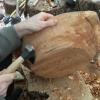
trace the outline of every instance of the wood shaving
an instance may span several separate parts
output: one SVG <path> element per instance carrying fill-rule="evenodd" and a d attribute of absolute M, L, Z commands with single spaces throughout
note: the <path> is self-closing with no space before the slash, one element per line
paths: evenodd
<path fill-rule="evenodd" d="M 71 80 L 74 80 L 74 77 L 73 76 L 69 76 L 67 77 Z"/>
<path fill-rule="evenodd" d="M 97 76 L 95 75 L 97 74 L 91 74 L 83 72 L 81 72 L 81 74 L 83 77 L 85 81 L 85 82 L 89 87 L 93 96 L 97 98 L 99 98 L 100 96 L 100 81 L 99 81 Z"/>

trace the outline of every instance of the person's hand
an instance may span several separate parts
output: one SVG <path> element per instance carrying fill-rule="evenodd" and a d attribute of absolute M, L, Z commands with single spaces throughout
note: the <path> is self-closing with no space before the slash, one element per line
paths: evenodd
<path fill-rule="evenodd" d="M 30 27 L 30 28 L 33 32 L 36 31 L 34 32 L 39 31 L 47 27 L 51 26 L 56 25 L 57 21 L 58 20 L 53 19 L 54 16 L 50 14 L 42 12 L 32 17 L 28 20 L 27 19 L 27 24 L 28 26 L 26 27 Z"/>
<path fill-rule="evenodd" d="M 15 77 L 16 76 L 15 73 L 10 73 L 12 74 L 8 74 L 0 75 L 0 96 L 1 96 L 5 97 L 7 92 L 8 87 L 13 81 L 13 80 Z"/>
<path fill-rule="evenodd" d="M 42 12 L 38 14 L 20 23 L 14 26 L 16 31 L 17 31 L 17 32 L 19 36 L 20 37 L 24 36 L 22 35 L 30 34 L 34 32 L 40 31 L 41 30 L 47 27 L 56 25 L 57 24 L 57 20 L 53 18 L 55 17 L 54 16 L 50 14 L 43 12 Z"/>

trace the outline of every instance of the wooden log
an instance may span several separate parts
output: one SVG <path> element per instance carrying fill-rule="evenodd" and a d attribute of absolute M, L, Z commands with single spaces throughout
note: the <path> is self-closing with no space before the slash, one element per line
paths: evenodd
<path fill-rule="evenodd" d="M 36 51 L 36 60 L 35 64 L 31 65 L 30 64 L 32 72 L 36 74 L 37 75 L 47 78 L 52 78 L 61 77 L 67 74 L 74 72 L 78 70 L 84 70 L 88 69 L 87 65 L 90 63 L 90 59 L 93 58 L 96 53 L 97 47 L 98 47 L 96 34 L 98 33 L 97 29 L 99 29 L 98 17 L 96 13 L 94 12 L 89 11 L 85 12 L 79 12 L 67 13 L 59 15 L 55 17 L 58 21 L 58 23 L 56 26 L 50 27 L 39 32 L 33 34 L 24 38 L 24 44 L 30 43 L 31 44 L 35 47 Z"/>

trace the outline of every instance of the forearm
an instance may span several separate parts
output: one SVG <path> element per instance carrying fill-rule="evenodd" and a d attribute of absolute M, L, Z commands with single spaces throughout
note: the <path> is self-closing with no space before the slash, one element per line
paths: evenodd
<path fill-rule="evenodd" d="M 40 13 L 22 22 L 15 25 L 14 26 L 15 29 L 18 34 L 19 37 L 21 38 L 25 35 L 40 31 L 41 30 L 48 27 L 53 26 L 57 24 L 57 20 L 55 19 L 54 19 L 53 15 L 45 13 L 41 12 L 43 13 Z"/>
<path fill-rule="evenodd" d="M 15 31 L 16 29 L 17 34 L 19 37 L 20 38 L 21 38 L 26 35 L 29 34 L 33 33 L 34 31 L 30 28 L 28 23 L 26 22 L 28 21 L 25 21 L 14 25 Z M 27 24 L 28 24 L 28 25 L 27 26 Z"/>
<path fill-rule="evenodd" d="M 53 26 L 57 24 L 57 20 L 53 18 L 53 15 L 45 13 L 41 12 L 43 13 L 40 13 L 32 17 L 27 20 L 24 21 L 17 24 L 12 27 L 8 27 L 7 29 L 7 27 L 1 30 L 0 31 L 0 61 L 1 61 L 6 57 L 14 50 L 20 45 L 20 37 L 21 39 L 24 35 L 28 35 L 30 34 L 41 30 L 47 27 Z"/>
<path fill-rule="evenodd" d="M 7 27 L 0 30 L 0 61 L 1 61 L 5 58 L 13 51 L 18 47 L 19 47 L 20 43 L 20 40 L 14 28 L 13 27 L 12 25 L 11 27 Z"/>

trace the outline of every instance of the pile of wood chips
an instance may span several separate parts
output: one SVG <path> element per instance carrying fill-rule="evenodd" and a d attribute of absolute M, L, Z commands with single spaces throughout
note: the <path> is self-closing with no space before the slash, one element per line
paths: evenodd
<path fill-rule="evenodd" d="M 85 82 L 89 87 L 93 96 L 97 98 L 100 98 L 100 78 L 98 77 L 97 76 L 95 73 L 89 73 L 81 72 L 81 74 L 83 77 Z"/>

